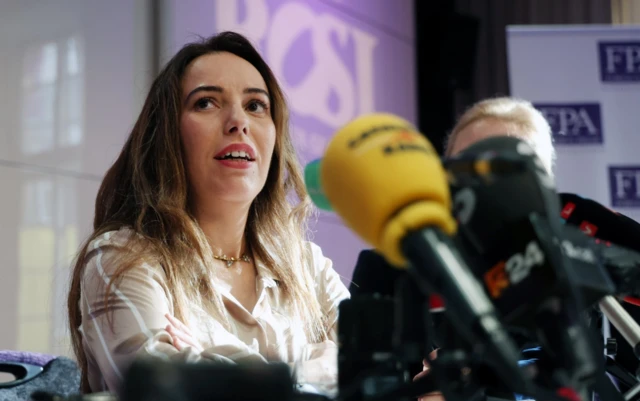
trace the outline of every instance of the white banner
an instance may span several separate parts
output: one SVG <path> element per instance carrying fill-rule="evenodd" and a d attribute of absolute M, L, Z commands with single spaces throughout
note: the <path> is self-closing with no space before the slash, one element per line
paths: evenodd
<path fill-rule="evenodd" d="M 552 127 L 558 156 L 556 168 L 557 184 L 559 192 L 572 192 L 595 200 L 640 222 L 640 26 L 592 26 L 542 26 L 515 26 L 507 28 L 508 67 L 510 79 L 511 95 L 531 101 L 546 116 Z"/>

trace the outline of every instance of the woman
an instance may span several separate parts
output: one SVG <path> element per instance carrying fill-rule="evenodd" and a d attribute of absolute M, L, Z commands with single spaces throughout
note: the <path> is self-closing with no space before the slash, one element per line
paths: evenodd
<path fill-rule="evenodd" d="M 336 325 L 338 302 L 348 297 L 348 291 L 318 247 L 304 240 L 306 218 L 310 209 L 301 174 L 288 129 L 288 112 L 282 92 L 268 66 L 244 37 L 228 32 L 185 46 L 168 63 L 153 84 L 140 115 L 118 159 L 107 172 L 97 196 L 93 233 L 84 245 L 75 265 L 68 303 L 73 346 L 82 370 L 82 392 L 117 391 L 125 369 L 137 357 L 148 356 L 185 361 L 282 361 L 294 364 L 304 360 L 305 370 L 316 382 L 336 381 Z M 300 200 L 294 207 L 287 200 L 293 190 Z"/>

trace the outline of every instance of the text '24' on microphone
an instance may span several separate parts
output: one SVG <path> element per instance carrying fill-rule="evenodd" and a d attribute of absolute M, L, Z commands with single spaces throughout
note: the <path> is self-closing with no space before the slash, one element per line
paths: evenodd
<path fill-rule="evenodd" d="M 558 217 L 560 205 L 553 181 L 529 144 L 514 137 L 501 136 L 486 139 L 469 147 L 460 155 L 444 161 L 454 194 L 455 213 L 459 223 L 459 239 L 463 244 L 477 277 L 483 281 L 487 291 L 510 328 L 524 334 L 526 338 L 541 345 L 547 358 L 540 362 L 540 368 L 553 374 L 539 376 L 538 380 L 548 380 L 548 385 L 574 389 L 584 398 L 598 374 L 599 359 L 595 340 L 581 319 L 583 304 L 577 281 L 588 276 L 590 285 L 606 292 L 611 290 L 611 280 L 596 260 L 580 260 L 583 255 L 577 251 L 570 254 L 566 250 L 588 249 L 582 235 L 567 238 Z M 586 263 L 584 274 L 576 275 L 575 263 Z"/>

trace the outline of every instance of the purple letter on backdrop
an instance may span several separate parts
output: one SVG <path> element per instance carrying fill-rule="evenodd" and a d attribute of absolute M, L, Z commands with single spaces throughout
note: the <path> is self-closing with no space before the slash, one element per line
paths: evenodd
<path fill-rule="evenodd" d="M 640 166 L 609 166 L 609 178 L 612 206 L 617 207 L 636 207 L 640 206 Z"/>
<path fill-rule="evenodd" d="M 601 109 L 599 103 L 582 103 L 574 104 L 536 104 L 534 105 L 545 117 L 550 124 L 555 144 L 599 144 L 603 143 L 603 137 L 601 119 Z"/>
<path fill-rule="evenodd" d="M 598 42 L 600 65 L 601 82 L 627 82 L 640 81 L 640 42 L 637 41 L 633 42 Z"/>

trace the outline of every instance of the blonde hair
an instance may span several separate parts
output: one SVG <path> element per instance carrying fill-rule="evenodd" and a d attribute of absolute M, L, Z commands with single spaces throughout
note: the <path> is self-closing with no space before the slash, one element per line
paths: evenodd
<path fill-rule="evenodd" d="M 138 235 L 132 237 L 132 243 L 122 249 L 119 267 L 112 276 L 105 295 L 105 307 L 108 311 L 109 292 L 135 266 L 147 261 L 157 262 L 165 272 L 174 304 L 176 318 L 183 320 L 188 313 L 189 302 L 200 302 L 228 327 L 229 323 L 224 317 L 222 301 L 207 274 L 212 262 L 212 251 L 190 208 L 190 196 L 179 126 L 181 111 L 181 80 L 188 65 L 198 57 L 215 52 L 228 52 L 247 60 L 259 71 L 266 83 L 271 99 L 271 111 L 277 134 L 274 152 L 265 185 L 251 205 L 245 231 L 248 249 L 271 270 L 279 284 L 279 289 L 291 307 L 292 319 L 304 328 L 309 342 L 319 342 L 326 339 L 328 329 L 315 293 L 315 286 L 310 270 L 305 266 L 309 256 L 305 245 L 306 221 L 312 209 L 304 184 L 302 172 L 289 132 L 289 114 L 284 95 L 271 70 L 246 38 L 236 33 L 225 32 L 199 42 L 188 44 L 173 57 L 155 80 L 136 123 L 118 158 L 103 179 L 95 204 L 94 232 L 84 244 L 75 263 L 68 300 L 69 323 L 74 350 L 82 372 L 82 391 L 90 391 L 87 375 L 87 359 L 82 345 L 80 300 L 83 271 L 91 255 L 87 246 L 102 234 L 125 226 L 133 229 Z M 293 191 L 300 201 L 294 205 L 287 198 Z M 140 237 L 143 247 L 132 249 Z"/>
<path fill-rule="evenodd" d="M 505 133 L 520 137 L 532 146 L 550 174 L 552 174 L 556 156 L 552 138 L 551 127 L 542 114 L 529 102 L 521 99 L 509 97 L 497 97 L 480 101 L 468 109 L 460 118 L 445 142 L 445 156 L 450 156 L 459 133 L 468 126 L 478 121 L 486 119 L 493 119 L 515 126 L 518 132 Z"/>

